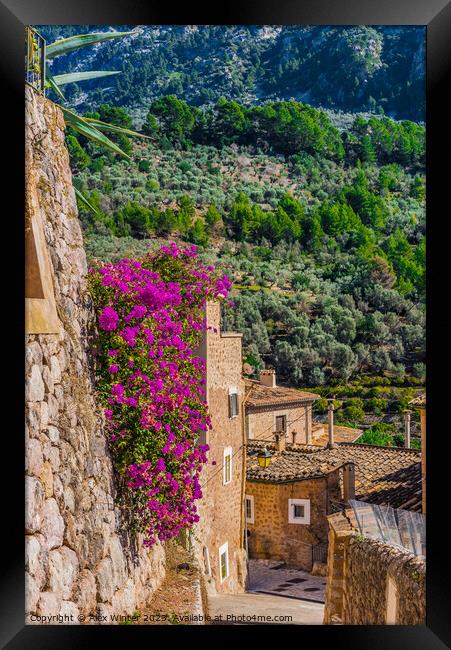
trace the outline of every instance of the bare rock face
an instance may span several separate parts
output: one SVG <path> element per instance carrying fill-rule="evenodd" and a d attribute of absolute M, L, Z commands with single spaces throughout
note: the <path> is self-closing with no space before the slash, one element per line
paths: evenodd
<path fill-rule="evenodd" d="M 144 608 L 163 579 L 165 571 L 165 554 L 161 544 L 147 550 L 140 539 L 133 539 L 124 529 L 122 514 L 115 506 L 115 478 L 104 430 L 103 410 L 97 400 L 93 377 L 92 347 L 95 321 L 86 284 L 87 267 L 64 135 L 64 123 L 61 111 L 51 102 L 26 87 L 26 152 L 28 207 L 32 219 L 39 214 L 49 258 L 56 307 L 62 328 L 58 334 L 26 334 L 26 613 L 46 617 L 40 622 L 57 623 L 78 623 L 78 616 L 106 615 L 108 624 L 112 614 L 132 614 L 135 610 Z"/>

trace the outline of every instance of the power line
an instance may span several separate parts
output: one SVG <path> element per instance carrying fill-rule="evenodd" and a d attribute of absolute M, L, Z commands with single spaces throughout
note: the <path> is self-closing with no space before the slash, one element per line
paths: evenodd
<path fill-rule="evenodd" d="M 225 462 L 223 462 L 217 469 L 200 487 L 202 488 L 206 486 L 218 473 L 222 472 L 225 466 Z M 306 418 L 304 413 L 298 417 L 293 420 L 287 422 L 286 426 L 288 427 L 301 419 Z M 233 453 L 231 458 L 233 458 L 242 451 L 248 445 L 240 445 L 240 447 Z M 257 438 L 256 440 L 266 440 L 272 437 L 273 433 L 270 436 Z M 264 433 L 270 429 L 271 429 L 273 425 L 268 426 L 263 432 Z"/>

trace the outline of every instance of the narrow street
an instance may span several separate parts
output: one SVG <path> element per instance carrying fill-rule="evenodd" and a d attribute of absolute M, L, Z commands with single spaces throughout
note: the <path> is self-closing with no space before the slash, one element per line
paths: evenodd
<path fill-rule="evenodd" d="M 280 596 L 247 592 L 239 595 L 226 595 L 208 596 L 208 602 L 209 614 L 213 620 L 211 624 L 317 624 L 323 624 L 324 604 L 300 600 Z"/>
<path fill-rule="evenodd" d="M 224 595 L 208 596 L 208 610 L 214 624 L 323 624 L 325 577 L 313 576 L 302 570 L 286 566 L 283 562 L 271 560 L 249 560 L 249 581 L 248 592 L 237 595 Z"/>
<path fill-rule="evenodd" d="M 324 603 L 325 599 L 324 594 L 326 582 L 326 578 L 321 576 L 314 576 L 301 569 L 286 566 L 283 562 L 275 560 L 250 560 L 249 561 L 249 582 L 248 591 L 283 596 L 321 603 Z"/>

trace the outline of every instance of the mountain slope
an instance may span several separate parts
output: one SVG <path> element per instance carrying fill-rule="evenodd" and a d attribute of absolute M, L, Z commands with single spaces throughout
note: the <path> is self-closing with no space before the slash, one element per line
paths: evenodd
<path fill-rule="evenodd" d="M 77 33 L 115 29 L 136 29 L 136 35 L 81 50 L 55 60 L 51 67 L 54 73 L 72 70 L 117 69 L 123 73 L 111 79 L 68 87 L 68 97 L 83 108 L 105 101 L 134 108 L 144 107 L 151 99 L 164 94 L 175 94 L 196 105 L 209 104 L 222 96 L 247 104 L 260 103 L 269 99 L 298 99 L 317 106 L 349 112 L 369 111 L 382 112 L 397 119 L 425 120 L 425 30 L 421 27 L 226 26 L 37 26 L 48 42 Z"/>

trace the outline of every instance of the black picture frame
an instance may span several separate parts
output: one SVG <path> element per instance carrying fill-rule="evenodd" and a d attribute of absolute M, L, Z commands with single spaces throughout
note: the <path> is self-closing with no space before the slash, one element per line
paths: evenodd
<path fill-rule="evenodd" d="M 2 102 L 5 115 L 1 132 L 3 157 L 7 159 L 8 175 L 3 184 L 4 196 L 12 197 L 11 206 L 3 209 L 4 254 L 11 249 L 13 259 L 4 267 L 3 298 L 4 352 L 11 354 L 11 360 L 3 363 L 4 377 L 8 379 L 3 394 L 3 476 L 9 475 L 4 482 L 2 522 L 1 605 L 0 643 L 9 650 L 106 647 L 111 641 L 121 643 L 172 643 L 181 635 L 184 643 L 207 642 L 210 635 L 225 645 L 239 639 L 247 644 L 256 642 L 257 627 L 266 636 L 275 633 L 280 640 L 291 626 L 171 626 L 154 627 L 86 626 L 24 626 L 23 465 L 24 445 L 22 436 L 23 382 L 23 283 L 20 269 L 24 268 L 23 235 L 24 152 L 23 31 L 25 24 L 210 24 L 425 25 L 427 35 L 427 200 L 428 236 L 427 269 L 427 325 L 429 434 L 427 452 L 428 478 L 428 504 L 427 625 L 420 626 L 304 626 L 298 640 L 294 643 L 335 644 L 331 647 L 384 649 L 399 648 L 430 650 L 449 647 L 451 643 L 450 591 L 448 538 L 445 531 L 449 516 L 449 484 L 450 432 L 446 429 L 449 388 L 446 378 L 449 366 L 451 326 L 447 296 L 449 269 L 449 164 L 439 156 L 451 154 L 449 105 L 445 100 L 445 91 L 450 85 L 451 51 L 451 3 L 441 0 L 266 0 L 239 3 L 235 0 L 205 8 L 190 3 L 181 8 L 165 3 L 147 3 L 142 0 L 106 0 L 69 2 L 65 0 L 1 0 L 0 5 Z M 8 415 L 11 425 L 4 424 Z"/>

